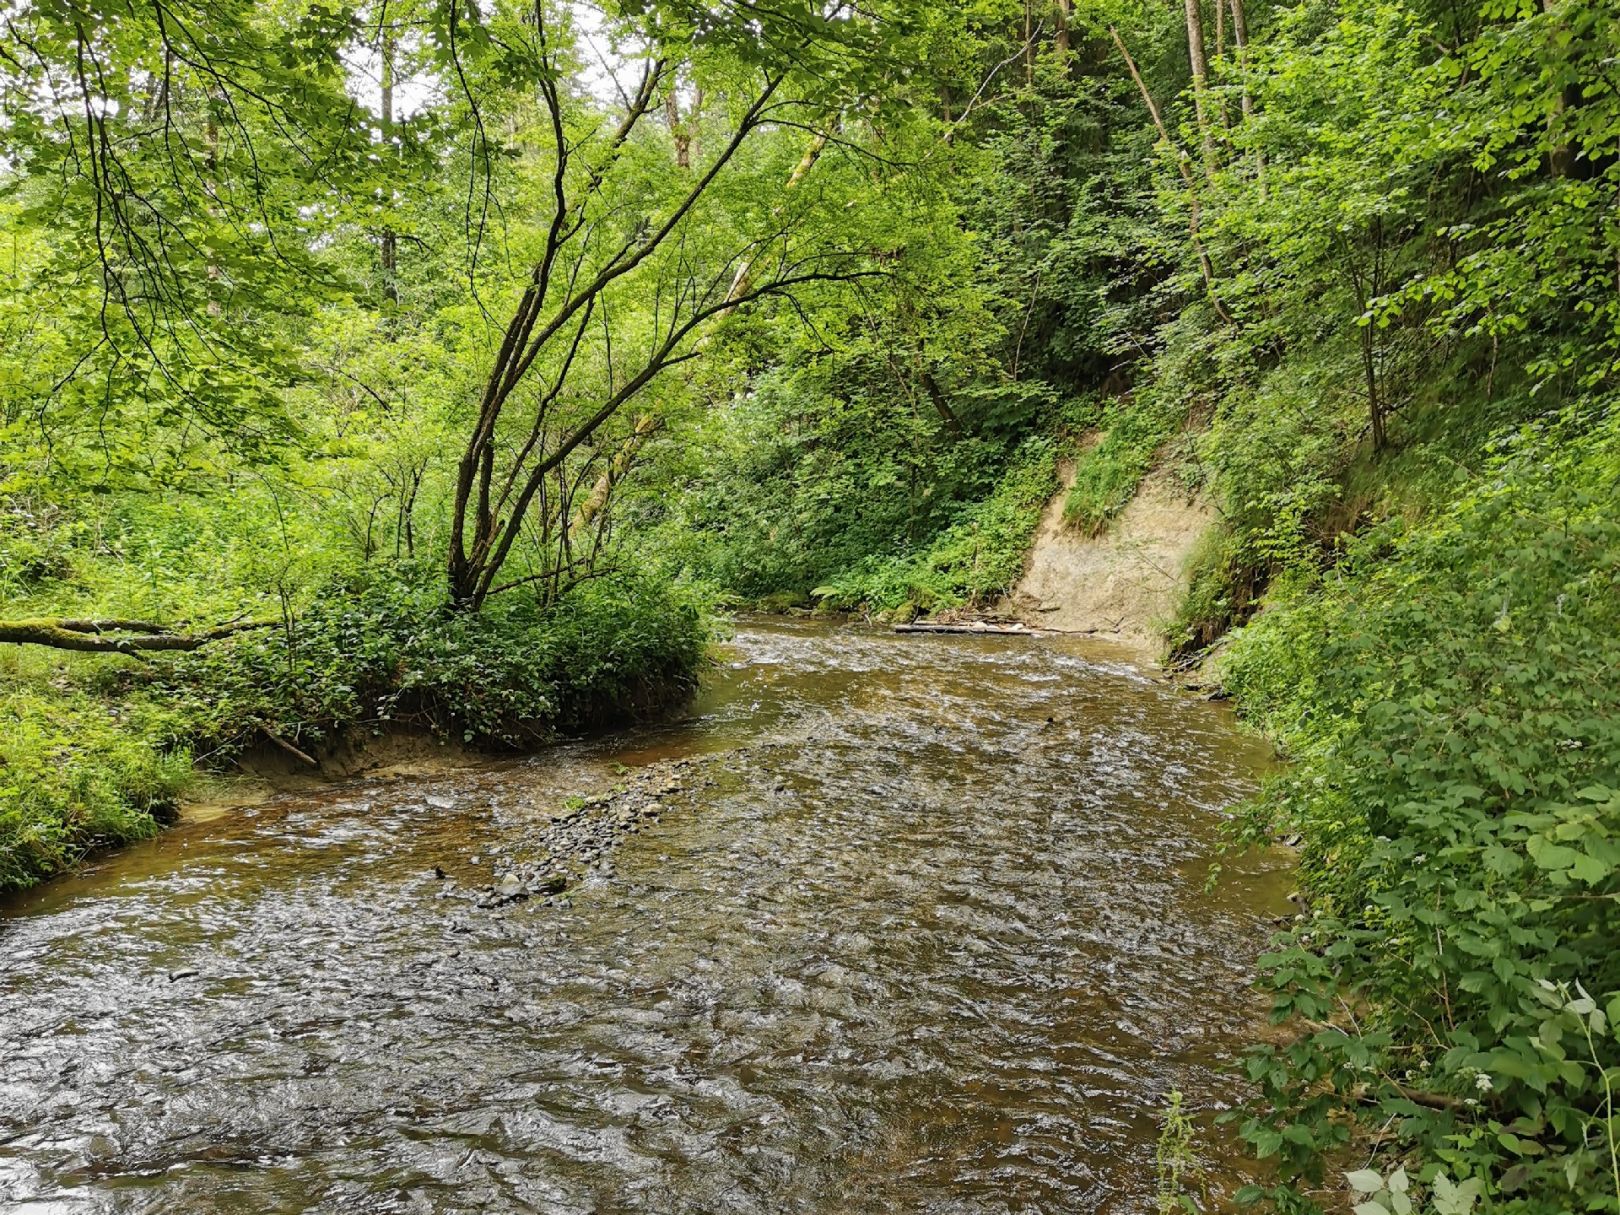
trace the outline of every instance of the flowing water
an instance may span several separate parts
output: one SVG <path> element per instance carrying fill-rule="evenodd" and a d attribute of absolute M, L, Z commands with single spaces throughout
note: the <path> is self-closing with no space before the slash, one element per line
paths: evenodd
<path fill-rule="evenodd" d="M 1245 981 L 1286 884 L 1281 858 L 1229 861 L 1220 885 L 1206 890 L 1224 808 L 1252 787 L 1265 755 L 1216 708 L 1153 682 L 1081 641 L 1020 637 L 904 636 L 821 625 L 744 624 L 686 722 L 410 780 L 356 782 L 187 823 L 14 903 L 0 919 L 0 1210 L 26 1212 L 763 1212 L 1146 1212 L 1154 1209 L 1154 1147 L 1169 1090 L 1206 1112 L 1240 1094 L 1227 1066 L 1257 1018 Z M 532 835 L 562 800 L 682 756 L 697 778 L 654 827 L 624 838 L 613 875 L 586 880 L 563 906 L 531 901 L 490 911 L 442 894 L 488 876 L 488 856 Z M 1217 1131 L 1202 1138 L 1211 1178 L 1229 1186 L 1237 1166 Z"/>

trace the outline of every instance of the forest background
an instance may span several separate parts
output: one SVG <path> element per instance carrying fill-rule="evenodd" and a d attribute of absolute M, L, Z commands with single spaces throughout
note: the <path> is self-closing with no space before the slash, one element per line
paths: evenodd
<path fill-rule="evenodd" d="M 720 608 L 808 606 L 898 617 L 991 603 L 1014 582 L 1061 458 L 1075 459 L 1068 523 L 1101 534 L 1152 468 L 1219 505 L 1165 644 L 1175 659 L 1205 652 L 1242 707 L 1294 760 L 1241 819 L 1250 839 L 1300 831 L 1307 915 L 1265 960 L 1281 1035 L 1246 1064 L 1260 1094 L 1240 1130 L 1277 1173 L 1263 1195 L 1286 1211 L 1339 1201 L 1347 1168 L 1360 1202 L 1386 1210 L 1620 1211 L 1615 1023 L 1620 1020 L 1620 513 L 1620 12 L 1580 0 L 1224 0 L 820 4 L 627 0 L 604 7 L 500 1 L 27 0 L 0 9 L 0 887 L 30 884 L 98 847 L 152 833 L 200 776 L 259 746 L 313 758 L 343 734 L 410 727 L 497 749 L 658 711 L 689 693 Z"/>

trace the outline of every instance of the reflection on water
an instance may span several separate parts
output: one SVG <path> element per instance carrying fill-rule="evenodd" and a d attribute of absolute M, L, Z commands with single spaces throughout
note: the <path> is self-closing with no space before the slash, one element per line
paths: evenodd
<path fill-rule="evenodd" d="M 1072 640 L 915 636 L 775 623 L 743 626 L 688 722 L 420 781 L 355 783 L 189 824 L 28 897 L 0 921 L 0 1200 L 16 1211 L 241 1212 L 1149 1212 L 1158 1114 L 1171 1087 L 1205 1110 L 1236 1094 L 1224 1067 L 1254 1018 L 1245 980 L 1283 885 L 1276 857 L 1233 864 L 1214 894 L 1204 888 L 1223 808 L 1249 788 L 1264 756 L 1214 708 L 1166 689 Z M 612 784 L 617 766 L 703 755 L 714 783 L 674 799 L 660 826 L 624 841 L 614 881 L 588 881 L 565 908 L 524 903 L 492 912 L 442 897 L 434 865 L 468 881 L 563 798 Z"/>

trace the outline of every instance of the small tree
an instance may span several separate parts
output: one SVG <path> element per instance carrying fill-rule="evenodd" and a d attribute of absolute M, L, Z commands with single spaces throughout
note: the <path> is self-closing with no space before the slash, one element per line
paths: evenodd
<path fill-rule="evenodd" d="M 813 166 L 849 97 L 847 76 L 824 71 L 848 38 L 836 28 L 773 28 L 764 50 L 729 65 L 731 124 L 706 162 L 637 157 L 638 139 L 659 137 L 644 121 L 675 82 L 670 64 L 695 49 L 663 40 L 645 52 L 640 77 L 610 130 L 599 109 L 566 88 L 562 56 L 541 7 L 532 16 L 540 141 L 550 172 L 542 239 L 490 366 L 456 471 L 447 573 L 451 599 L 460 609 L 477 611 L 491 595 L 516 584 L 548 581 L 553 594 L 573 577 L 590 573 L 601 536 L 581 538 L 575 514 L 602 522 L 602 504 L 580 494 L 582 486 L 616 481 L 611 460 L 604 471 L 592 445 L 606 424 L 671 368 L 702 354 L 704 327 L 758 299 L 787 296 L 809 284 L 848 281 L 880 272 L 807 206 L 787 206 L 785 189 Z M 741 196 L 726 180 L 747 161 L 756 174 L 770 172 L 770 148 L 792 129 L 809 132 L 813 149 L 791 174 L 748 178 L 756 189 Z M 503 582 L 501 572 L 527 533 L 551 554 L 547 569 Z M 760 205 L 760 181 L 775 181 L 775 205 Z"/>

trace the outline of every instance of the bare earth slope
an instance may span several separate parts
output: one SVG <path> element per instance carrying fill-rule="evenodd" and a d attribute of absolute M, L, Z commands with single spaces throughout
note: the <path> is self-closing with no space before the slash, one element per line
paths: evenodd
<path fill-rule="evenodd" d="M 1201 497 L 1190 497 L 1171 471 L 1155 467 L 1144 478 L 1136 495 L 1102 536 L 1087 536 L 1064 524 L 1063 507 L 1072 470 L 1065 470 L 1065 487 L 1047 504 L 1023 575 L 1005 606 L 1033 626 L 1060 631 L 1086 633 L 1120 641 L 1142 651 L 1158 651 L 1162 622 L 1169 618 L 1187 584 L 1187 565 L 1198 540 L 1216 519 L 1212 504 Z"/>

